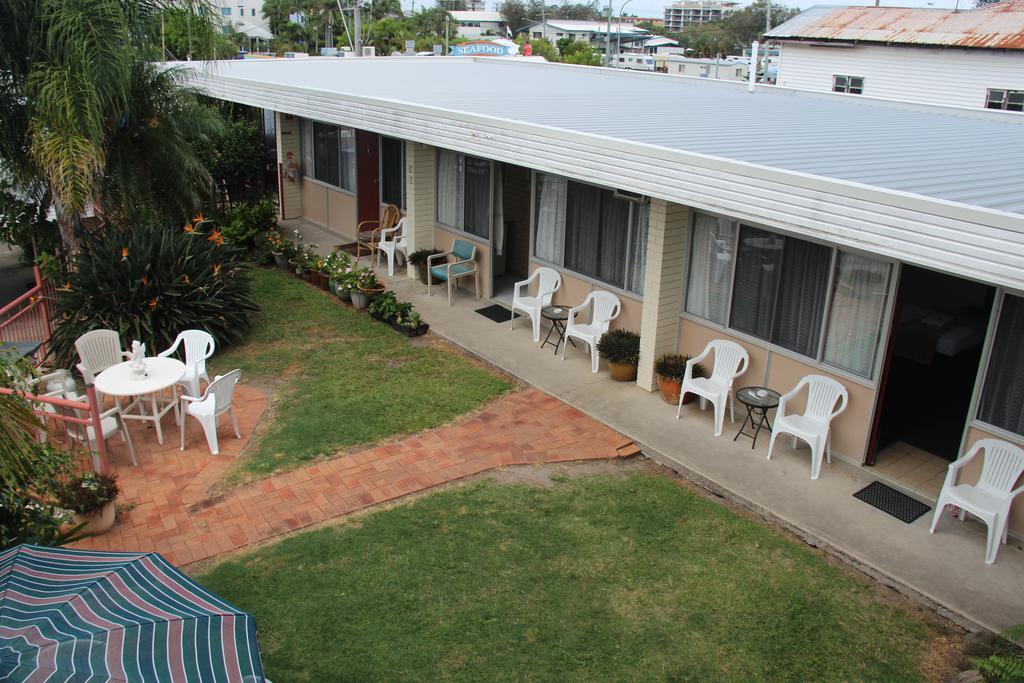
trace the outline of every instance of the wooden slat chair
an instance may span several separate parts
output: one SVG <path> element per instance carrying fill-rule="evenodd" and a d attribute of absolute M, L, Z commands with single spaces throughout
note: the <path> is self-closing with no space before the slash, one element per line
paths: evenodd
<path fill-rule="evenodd" d="M 480 284 L 477 264 L 475 260 L 477 247 L 474 243 L 463 239 L 455 239 L 452 243 L 451 251 L 429 256 L 427 260 L 427 266 L 429 273 L 432 277 L 428 277 L 428 296 L 432 295 L 431 288 L 432 279 L 436 278 L 447 283 L 449 305 L 452 305 L 452 292 L 453 282 L 457 284 L 457 279 L 471 275 L 474 277 L 476 297 L 480 298 Z M 454 261 L 447 261 L 449 256 L 454 257 Z M 437 265 L 432 265 L 436 261 L 442 261 Z"/>
<path fill-rule="evenodd" d="M 370 256 L 370 262 L 371 268 L 381 237 L 381 231 L 395 227 L 402 217 L 400 209 L 391 203 L 385 207 L 379 220 L 362 221 L 357 226 L 357 242 L 356 261 L 360 258 L 362 250 L 365 248 Z"/>

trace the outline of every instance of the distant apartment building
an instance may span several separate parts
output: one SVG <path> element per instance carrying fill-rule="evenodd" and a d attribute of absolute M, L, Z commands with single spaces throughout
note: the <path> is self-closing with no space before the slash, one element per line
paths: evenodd
<path fill-rule="evenodd" d="M 218 3 L 221 16 L 225 19 L 230 21 L 233 25 L 241 23 L 251 25 L 261 25 L 266 21 L 263 17 L 263 0 L 219 0 Z"/>
<path fill-rule="evenodd" d="M 485 0 L 467 0 L 465 3 L 466 11 L 481 12 L 486 10 Z"/>
<path fill-rule="evenodd" d="M 780 45 L 777 86 L 913 101 L 934 104 L 1024 112 L 1024 0 L 1004 0 L 975 9 L 957 10 L 929 8 L 815 6 L 770 31 L 767 36 Z"/>
<path fill-rule="evenodd" d="M 688 0 L 683 2 L 677 2 L 665 7 L 664 20 L 664 28 L 669 31 L 680 31 L 688 27 L 709 22 L 720 21 L 739 7 L 739 2 L 717 1 Z"/>
<path fill-rule="evenodd" d="M 504 37 L 506 33 L 505 23 L 500 12 L 492 11 L 466 10 L 468 11 L 453 11 L 449 13 L 457 26 L 457 35 L 461 38 L 475 39 L 484 36 L 499 36 Z"/>

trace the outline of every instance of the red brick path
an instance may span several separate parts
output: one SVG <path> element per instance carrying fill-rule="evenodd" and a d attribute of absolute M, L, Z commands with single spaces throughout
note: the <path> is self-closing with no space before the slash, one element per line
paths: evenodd
<path fill-rule="evenodd" d="M 187 425 L 190 450 L 183 453 L 178 448 L 178 432 L 171 419 L 165 419 L 165 445 L 158 446 L 153 430 L 132 425 L 139 465 L 133 468 L 115 438 L 113 462 L 122 488 L 122 502 L 134 504 L 109 534 L 79 542 L 78 547 L 106 550 L 159 551 L 173 564 L 184 565 L 375 504 L 504 465 L 608 458 L 635 454 L 638 449 L 625 437 L 558 400 L 534 389 L 500 397 L 478 412 L 451 425 L 343 455 L 210 497 L 207 489 L 219 479 L 244 446 L 266 407 L 266 397 L 254 388 L 239 385 L 235 399 L 243 440 L 235 439 L 225 418 L 220 430 L 220 456 L 210 456 L 197 422 Z"/>

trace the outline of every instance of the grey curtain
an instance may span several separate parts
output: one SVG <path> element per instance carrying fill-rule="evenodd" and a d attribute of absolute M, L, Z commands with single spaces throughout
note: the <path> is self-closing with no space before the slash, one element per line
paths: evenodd
<path fill-rule="evenodd" d="M 625 279 L 627 248 L 631 203 L 627 200 L 615 198 L 609 190 L 601 191 L 602 207 L 597 258 L 598 266 L 597 272 L 592 275 L 603 281 L 620 288 L 625 288 Z"/>
<path fill-rule="evenodd" d="M 596 276 L 598 268 L 598 241 L 600 232 L 601 210 L 601 189 L 592 186 L 569 181 L 566 202 L 565 237 L 565 266 L 585 275 Z"/>
<path fill-rule="evenodd" d="M 767 340 L 771 335 L 777 289 L 780 277 L 785 239 L 781 236 L 748 226 L 741 226 L 741 230 L 734 282 L 730 326 L 736 329 Z"/>
<path fill-rule="evenodd" d="M 828 282 L 832 251 L 829 247 L 796 239 L 786 238 L 771 341 L 783 347 L 813 358 L 817 357 L 822 322 L 828 294 Z"/>
<path fill-rule="evenodd" d="M 1024 435 L 1024 298 L 1006 295 L 1003 304 L 993 342 L 977 417 L 985 422 L 1020 435 Z"/>

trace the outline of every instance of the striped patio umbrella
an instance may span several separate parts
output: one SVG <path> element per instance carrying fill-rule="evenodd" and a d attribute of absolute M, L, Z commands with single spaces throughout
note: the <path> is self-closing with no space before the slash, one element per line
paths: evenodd
<path fill-rule="evenodd" d="M 207 591 L 155 553 L 120 553 L 83 551 L 23 544 L 0 553 L 0 681 L 84 681 L 203 681 L 260 683 L 264 681 L 253 618 Z"/>

